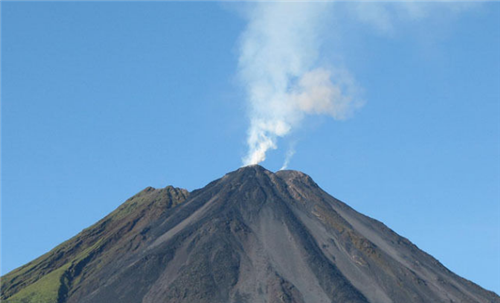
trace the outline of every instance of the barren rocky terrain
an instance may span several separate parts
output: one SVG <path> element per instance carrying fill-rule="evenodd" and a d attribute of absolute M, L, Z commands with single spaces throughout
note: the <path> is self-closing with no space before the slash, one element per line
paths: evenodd
<path fill-rule="evenodd" d="M 161 189 L 147 188 L 128 200 L 108 216 L 48 253 L 2 277 L 1 299 L 6 302 L 44 302 L 48 303 L 123 302 L 233 302 L 237 303 L 282 302 L 395 302 L 500 302 L 498 295 L 454 274 L 432 257 L 381 223 L 363 215 L 326 193 L 306 174 L 296 171 L 279 171 L 274 173 L 256 165 L 241 168 L 193 192 L 169 186 Z"/>

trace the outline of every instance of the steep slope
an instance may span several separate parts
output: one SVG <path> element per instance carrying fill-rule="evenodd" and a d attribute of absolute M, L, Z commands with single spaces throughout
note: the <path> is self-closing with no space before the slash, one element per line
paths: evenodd
<path fill-rule="evenodd" d="M 101 267 L 115 261 L 117 255 L 130 251 L 137 250 L 143 242 L 143 237 L 142 233 L 146 225 L 182 202 L 189 196 L 187 190 L 170 187 L 155 189 L 148 187 L 131 198 L 110 214 L 92 226 L 84 230 L 76 236 L 58 246 L 46 254 L 2 277 L 1 299 L 10 302 L 64 302 L 81 283 L 88 284 L 91 280 L 86 278 L 98 273 Z"/>
<path fill-rule="evenodd" d="M 500 297 L 452 273 L 432 257 L 379 222 L 360 214 L 320 189 L 310 177 L 298 171 L 281 171 L 273 173 L 259 166 L 249 166 L 230 173 L 200 189 L 191 193 L 170 187 L 161 190 L 147 189 L 138 194 L 100 222 L 38 259 L 2 277 L 2 298 L 9 302 L 237 302 L 485 302 L 500 302 Z"/>

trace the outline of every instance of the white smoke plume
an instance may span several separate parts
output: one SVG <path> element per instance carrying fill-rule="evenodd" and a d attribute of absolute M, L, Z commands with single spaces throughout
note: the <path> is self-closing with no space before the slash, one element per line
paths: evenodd
<path fill-rule="evenodd" d="M 289 164 L 291 159 L 295 153 L 295 148 L 293 143 L 289 148 L 285 156 L 285 158 L 284 163 L 280 169 L 281 170 L 286 170 Z"/>
<path fill-rule="evenodd" d="M 335 69 L 318 66 L 323 22 L 331 6 L 331 3 L 268 3 L 256 2 L 248 13 L 248 25 L 242 37 L 239 61 L 239 72 L 246 89 L 249 108 L 250 124 L 247 141 L 249 148 L 248 153 L 243 160 L 244 165 L 258 164 L 266 159 L 266 153 L 271 149 L 276 149 L 278 138 L 286 136 L 299 126 L 305 115 L 328 115 L 338 120 L 346 119 L 361 103 L 354 97 L 355 87 L 354 82 L 347 72 Z M 286 158 L 288 162 L 293 153 Z"/>

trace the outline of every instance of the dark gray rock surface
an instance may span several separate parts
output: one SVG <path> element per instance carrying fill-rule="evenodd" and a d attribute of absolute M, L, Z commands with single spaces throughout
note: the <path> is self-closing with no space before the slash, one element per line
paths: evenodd
<path fill-rule="evenodd" d="M 498 295 L 454 274 L 432 257 L 379 222 L 363 215 L 321 190 L 309 176 L 297 171 L 280 171 L 275 174 L 257 165 L 241 168 L 191 193 L 172 187 L 161 189 L 148 188 L 129 200 L 107 217 L 42 257 L 2 277 L 2 298 L 9 302 L 35 302 L 43 277 L 51 274 L 59 279 L 60 283 L 56 285 L 58 293 L 52 302 L 142 302 L 147 303 L 170 302 L 233 302 L 237 303 L 280 302 L 395 302 L 500 302 Z"/>

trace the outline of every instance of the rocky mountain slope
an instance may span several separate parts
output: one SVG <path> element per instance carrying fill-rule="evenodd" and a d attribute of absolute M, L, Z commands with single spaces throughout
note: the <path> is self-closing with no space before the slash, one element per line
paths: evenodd
<path fill-rule="evenodd" d="M 105 218 L 46 254 L 2 277 L 1 299 L 6 302 L 82 303 L 89 302 L 234 302 L 240 303 L 269 302 L 343 302 L 500 302 L 498 295 L 454 274 L 432 257 L 379 222 L 363 215 L 323 191 L 309 176 L 297 171 L 280 171 L 273 173 L 259 166 L 248 166 L 232 172 L 200 189 L 189 193 L 185 190 L 171 187 L 160 189 L 147 188 L 130 199 Z"/>

